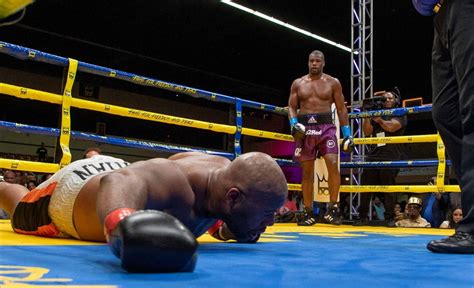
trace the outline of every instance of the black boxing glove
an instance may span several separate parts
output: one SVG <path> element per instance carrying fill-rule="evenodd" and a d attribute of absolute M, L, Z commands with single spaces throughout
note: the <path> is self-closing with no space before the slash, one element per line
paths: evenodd
<path fill-rule="evenodd" d="M 300 140 L 304 139 L 306 130 L 306 128 L 303 124 L 299 123 L 296 117 L 294 117 L 290 119 L 290 121 L 291 133 L 295 140 Z"/>
<path fill-rule="evenodd" d="M 197 259 L 197 251 L 198 244 L 193 233 L 182 224 L 178 219 L 164 212 L 153 210 L 142 210 L 130 214 L 129 208 L 120 208 L 109 213 L 105 219 L 104 224 L 108 243 L 114 254 L 121 259 L 121 267 L 129 272 L 193 272 Z M 121 218 L 122 215 L 127 213 L 130 215 Z"/>

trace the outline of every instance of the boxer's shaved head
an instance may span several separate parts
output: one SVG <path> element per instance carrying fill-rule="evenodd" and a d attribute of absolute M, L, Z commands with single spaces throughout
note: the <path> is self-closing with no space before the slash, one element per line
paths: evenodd
<path fill-rule="evenodd" d="M 227 208 L 226 215 L 222 216 L 224 221 L 239 240 L 243 242 L 250 241 L 265 231 L 266 227 L 273 224 L 274 220 L 274 212 L 283 205 L 288 195 L 288 191 L 286 179 L 281 169 L 274 159 L 266 154 L 258 152 L 250 152 L 242 155 L 236 158 L 227 168 L 225 179 L 228 179 L 228 185 L 226 189 L 225 201 Z"/>
<path fill-rule="evenodd" d="M 234 173 L 235 185 L 256 201 L 274 202 L 277 208 L 281 207 L 286 199 L 288 191 L 285 177 L 281 169 L 274 159 L 267 154 L 256 152 L 252 152 L 241 155 L 232 162 L 230 166 L 232 173 Z"/>
<path fill-rule="evenodd" d="M 319 56 L 323 58 L 324 60 L 325 58 L 324 53 L 322 51 L 318 50 L 316 50 L 312 51 L 309 55 L 309 56 L 313 55 L 315 56 Z"/>

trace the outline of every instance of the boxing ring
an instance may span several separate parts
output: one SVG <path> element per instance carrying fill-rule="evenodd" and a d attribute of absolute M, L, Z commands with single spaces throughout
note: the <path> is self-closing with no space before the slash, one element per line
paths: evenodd
<path fill-rule="evenodd" d="M 205 285 L 213 287 L 291 287 L 309 283 L 329 285 L 338 287 L 375 285 L 403 287 L 407 286 L 428 287 L 454 285 L 461 287 L 473 287 L 474 273 L 465 273 L 461 267 L 474 269 L 473 258 L 431 253 L 425 249 L 427 241 L 453 234 L 452 230 L 418 228 L 414 229 L 373 227 L 333 226 L 320 224 L 310 227 L 299 227 L 294 224 L 278 224 L 268 229 L 257 244 L 244 244 L 219 242 L 206 234 L 199 238 L 199 257 L 196 269 L 193 273 L 167 274 L 129 274 L 120 269 L 119 261 L 109 251 L 106 245 L 75 240 L 49 239 L 12 233 L 9 220 L 0 220 L 0 287 L 11 287 L 23 285 L 61 287 L 66 285 L 81 287 L 147 287 L 161 285 L 168 287 L 201 287 Z M 0 52 L 22 60 L 37 61 L 67 68 L 66 79 L 62 95 L 0 82 L 0 94 L 23 99 L 48 102 L 60 106 L 60 128 L 43 127 L 0 120 L 0 129 L 57 137 L 63 156 L 55 163 L 47 163 L 0 158 L 0 168 L 35 172 L 52 173 L 71 163 L 70 140 L 84 140 L 138 149 L 169 152 L 198 151 L 232 159 L 242 153 L 241 142 L 242 135 L 282 141 L 293 142 L 292 135 L 243 127 L 243 106 L 285 116 L 287 109 L 180 85 L 54 55 L 0 41 Z M 235 125 L 214 123 L 75 98 L 72 89 L 77 71 L 170 91 L 214 102 L 221 102 L 235 106 Z M 220 151 L 93 134 L 71 130 L 71 112 L 72 107 L 119 116 L 224 133 L 233 136 L 233 151 Z M 447 162 L 444 153 L 444 147 L 438 135 L 425 135 L 377 138 L 354 138 L 355 145 L 382 143 L 410 143 L 437 142 L 438 160 L 426 160 L 377 162 L 342 162 L 340 168 L 437 166 L 437 179 L 443 179 Z M 372 186 L 342 185 L 340 192 L 408 192 L 412 193 L 441 192 L 460 192 L 457 185 L 444 185 L 444 181 L 437 181 L 437 186 L 418 185 Z M 425 106 L 349 114 L 351 119 L 384 115 L 396 116 L 430 111 L 431 107 Z M 282 166 L 297 166 L 292 160 L 274 159 Z M 301 190 L 300 184 L 288 183 L 289 190 Z M 320 192 L 320 187 L 315 187 L 316 194 Z"/>

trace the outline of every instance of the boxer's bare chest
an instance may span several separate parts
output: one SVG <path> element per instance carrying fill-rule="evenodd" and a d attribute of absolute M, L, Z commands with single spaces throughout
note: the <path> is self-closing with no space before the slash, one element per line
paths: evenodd
<path fill-rule="evenodd" d="M 333 103 L 333 90 L 329 82 L 325 79 L 311 80 L 303 79 L 300 83 L 298 90 L 298 103 L 299 101 L 300 114 L 306 114 L 315 113 L 326 112 L 330 111 L 331 104 Z"/>
<path fill-rule="evenodd" d="M 326 80 L 322 79 L 314 80 L 307 80 L 303 79 L 300 84 L 298 91 L 298 99 L 300 102 L 320 100 L 321 101 L 326 101 L 332 99 L 333 92 L 330 83 Z"/>

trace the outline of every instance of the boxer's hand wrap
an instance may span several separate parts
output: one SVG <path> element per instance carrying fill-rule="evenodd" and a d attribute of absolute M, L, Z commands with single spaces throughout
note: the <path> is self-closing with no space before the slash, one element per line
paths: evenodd
<path fill-rule="evenodd" d="M 222 227 L 224 224 L 225 223 L 221 220 L 217 220 L 215 224 L 210 228 L 209 228 L 207 232 L 213 237 L 219 240 L 226 241 L 229 239 L 225 239 L 222 234 Z"/>
<path fill-rule="evenodd" d="M 429 16 L 434 14 L 439 8 L 438 0 L 412 0 L 413 5 L 417 12 L 424 16 Z"/>
<path fill-rule="evenodd" d="M 349 125 L 345 125 L 341 127 L 342 132 L 343 136 L 343 138 L 346 138 L 351 137 L 351 134 Z"/>
<path fill-rule="evenodd" d="M 305 136 L 306 128 L 303 124 L 299 123 L 296 117 L 292 117 L 289 122 L 290 122 L 291 132 L 292 136 L 296 139 L 294 140 L 302 140 Z"/>
<path fill-rule="evenodd" d="M 341 129 L 344 138 L 341 143 L 341 151 L 342 151 L 349 154 L 353 152 L 354 146 L 353 140 L 350 132 L 350 128 L 349 125 L 343 125 Z"/>
<path fill-rule="evenodd" d="M 110 240 L 111 235 L 113 234 L 115 229 L 121 220 L 122 220 L 136 211 L 135 209 L 129 208 L 119 208 L 114 210 L 107 215 L 104 220 L 104 232 L 106 239 L 110 246 L 112 244 Z M 119 257 L 121 256 L 116 256 Z"/>
<path fill-rule="evenodd" d="M 231 231 L 226 224 L 226 223 L 221 220 L 218 220 L 212 227 L 208 229 L 208 233 L 215 238 L 222 241 L 227 241 L 232 239 L 237 241 L 236 237 Z"/>
<path fill-rule="evenodd" d="M 225 222 L 221 221 L 223 220 L 218 220 L 212 227 L 208 229 L 208 233 L 215 238 L 219 240 L 225 241 L 230 240 L 236 240 L 240 243 L 255 243 L 259 240 L 260 236 L 260 234 L 254 234 L 250 236 L 247 237 L 246 240 L 238 239 L 237 238 L 228 227 Z"/>
<path fill-rule="evenodd" d="M 298 123 L 298 121 L 297 117 L 293 117 L 289 119 L 289 121 L 290 127 L 292 127 Z"/>
<path fill-rule="evenodd" d="M 121 259 L 121 267 L 130 272 L 189 272 L 194 270 L 197 259 L 196 252 L 198 245 L 194 235 L 176 218 L 164 212 L 153 210 L 141 210 L 127 216 L 120 221 L 115 223 L 115 227 L 109 235 L 109 244 L 113 253 Z M 106 218 L 118 218 L 113 214 L 119 214 L 119 212 L 112 211 Z"/>

